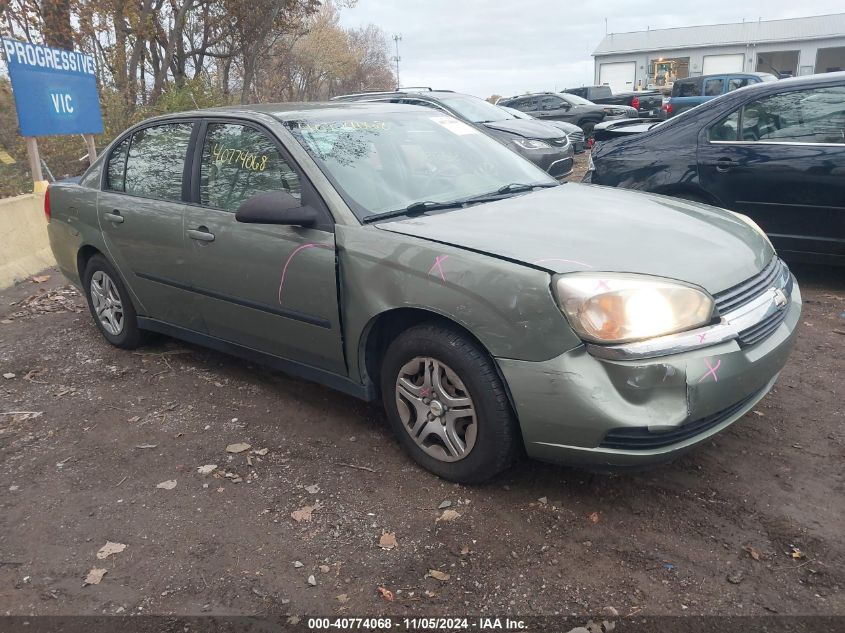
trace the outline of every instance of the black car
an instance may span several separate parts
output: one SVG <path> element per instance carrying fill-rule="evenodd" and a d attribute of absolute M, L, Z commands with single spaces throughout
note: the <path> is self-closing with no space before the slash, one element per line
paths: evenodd
<path fill-rule="evenodd" d="M 559 180 L 571 174 L 574 162 L 574 150 L 566 134 L 560 130 L 541 121 L 522 120 L 480 98 L 447 90 L 424 89 L 400 90 L 392 92 L 372 92 L 338 96 L 331 100 L 348 101 L 388 102 L 425 106 L 460 119 L 506 145 L 537 165 Z"/>
<path fill-rule="evenodd" d="M 606 106 L 595 104 L 574 94 L 545 92 L 530 94 L 498 100 L 497 105 L 514 108 L 542 120 L 554 120 L 567 122 L 580 126 L 588 138 L 591 134 L 593 129 L 596 124 L 607 119 L 622 118 L 638 118 L 638 112 L 634 108 L 626 106 Z"/>
<path fill-rule="evenodd" d="M 662 123 L 642 124 L 642 134 L 629 133 L 640 126 L 618 131 L 618 137 L 598 143 L 592 153 L 590 168 L 584 182 L 660 193 L 718 206 L 746 214 L 763 228 L 783 256 L 845 266 L 845 71 L 760 83 L 725 94 Z"/>

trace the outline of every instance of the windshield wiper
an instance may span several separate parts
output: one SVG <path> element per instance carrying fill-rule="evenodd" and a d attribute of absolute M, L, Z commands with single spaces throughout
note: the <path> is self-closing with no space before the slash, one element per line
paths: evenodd
<path fill-rule="evenodd" d="M 538 188 L 557 187 L 558 183 L 544 183 L 534 184 L 510 183 L 493 192 L 485 193 L 475 196 L 445 202 L 421 201 L 413 203 L 402 209 L 381 213 L 371 214 L 363 217 L 361 221 L 367 223 L 402 216 L 415 217 L 430 211 L 459 208 L 469 204 L 475 204 L 500 200 L 504 196 L 508 194 L 525 192 Z"/>
<path fill-rule="evenodd" d="M 421 215 L 429 211 L 462 207 L 467 201 L 463 199 L 447 202 L 422 201 L 413 203 L 402 209 L 381 213 L 371 214 L 363 217 L 361 221 L 367 223 L 384 219 L 403 216 L 412 217 Z"/>
<path fill-rule="evenodd" d="M 517 193 L 531 190 L 535 188 L 546 188 L 559 186 L 558 183 L 537 183 L 533 184 L 517 183 L 511 183 L 499 188 L 496 193 L 498 194 Z"/>

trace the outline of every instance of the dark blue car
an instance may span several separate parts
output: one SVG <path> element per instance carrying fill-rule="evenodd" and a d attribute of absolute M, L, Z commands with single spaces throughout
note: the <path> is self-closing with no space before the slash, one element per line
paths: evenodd
<path fill-rule="evenodd" d="M 639 124 L 643 131 L 637 135 L 631 127 L 605 131 L 618 137 L 597 143 L 592 155 L 585 182 L 659 193 L 722 207 L 745 214 L 760 225 L 783 256 L 845 265 L 845 71 L 756 84 L 724 95 L 665 122 Z"/>

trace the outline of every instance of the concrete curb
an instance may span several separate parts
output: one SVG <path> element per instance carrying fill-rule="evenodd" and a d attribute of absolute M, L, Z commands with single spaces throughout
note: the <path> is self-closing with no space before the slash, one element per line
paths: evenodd
<path fill-rule="evenodd" d="M 30 194 L 0 200 L 0 290 L 7 288 L 55 264 L 46 229 L 47 225 L 43 210 L 43 194 Z"/>

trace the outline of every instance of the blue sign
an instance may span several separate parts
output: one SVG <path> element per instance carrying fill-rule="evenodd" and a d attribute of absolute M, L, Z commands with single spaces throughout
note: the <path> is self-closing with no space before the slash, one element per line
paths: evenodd
<path fill-rule="evenodd" d="M 37 136 L 102 133 L 103 129 L 93 58 L 78 52 L 58 49 L 4 38 L 0 38 L 7 62 L 16 104 L 19 125 L 22 136 Z"/>

